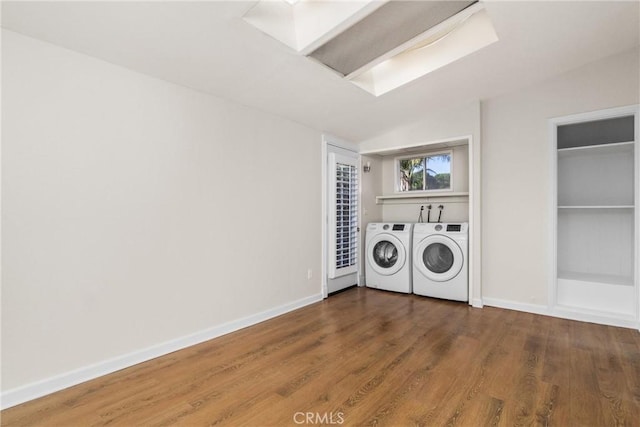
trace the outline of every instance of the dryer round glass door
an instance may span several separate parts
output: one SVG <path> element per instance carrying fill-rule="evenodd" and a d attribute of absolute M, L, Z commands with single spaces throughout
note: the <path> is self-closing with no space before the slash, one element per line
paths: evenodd
<path fill-rule="evenodd" d="M 376 272 L 382 275 L 391 275 L 397 273 L 405 263 L 406 259 L 406 254 L 405 249 L 399 239 L 392 235 L 388 234 L 381 234 L 374 237 L 369 243 L 367 249 L 367 256 L 369 264 Z"/>
<path fill-rule="evenodd" d="M 439 274 L 449 271 L 453 265 L 454 261 L 454 257 L 453 253 L 449 247 L 441 243 L 431 243 L 426 247 L 422 253 L 423 262 L 429 271 Z"/>
<path fill-rule="evenodd" d="M 464 262 L 462 251 L 455 241 L 445 236 L 439 235 L 433 235 L 425 238 L 417 245 L 414 251 L 414 264 L 419 271 L 426 277 L 434 281 L 442 282 L 450 280 L 457 276 L 462 269 Z"/>
<path fill-rule="evenodd" d="M 398 250 L 396 246 L 390 242 L 384 240 L 377 243 L 376 244 L 373 249 L 373 258 L 375 263 L 382 268 L 391 268 L 397 262 L 398 258 Z"/>

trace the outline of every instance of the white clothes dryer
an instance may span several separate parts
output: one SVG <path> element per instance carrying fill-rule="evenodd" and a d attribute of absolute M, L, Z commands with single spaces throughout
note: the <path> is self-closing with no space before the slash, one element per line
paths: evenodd
<path fill-rule="evenodd" d="M 413 293 L 420 295 L 458 301 L 468 301 L 468 223 L 419 223 L 414 225 L 413 238 Z"/>
<path fill-rule="evenodd" d="M 365 282 L 367 287 L 406 293 L 412 293 L 411 246 L 413 223 L 368 223 L 366 231 L 366 253 Z"/>

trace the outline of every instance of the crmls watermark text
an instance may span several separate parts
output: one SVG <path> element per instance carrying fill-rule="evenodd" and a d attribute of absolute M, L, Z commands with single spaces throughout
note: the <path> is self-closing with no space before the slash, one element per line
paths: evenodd
<path fill-rule="evenodd" d="M 319 424 L 340 425 L 344 423 L 344 413 L 340 412 L 335 413 L 331 412 L 320 413 L 312 412 L 297 412 L 293 414 L 293 419 L 296 424 Z"/>

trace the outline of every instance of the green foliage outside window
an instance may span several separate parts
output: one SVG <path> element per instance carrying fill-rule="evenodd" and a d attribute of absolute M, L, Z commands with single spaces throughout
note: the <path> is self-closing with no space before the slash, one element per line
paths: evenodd
<path fill-rule="evenodd" d="M 415 191 L 434 190 L 451 189 L 451 153 L 443 154 L 430 155 L 399 160 L 400 180 L 400 191 Z"/>

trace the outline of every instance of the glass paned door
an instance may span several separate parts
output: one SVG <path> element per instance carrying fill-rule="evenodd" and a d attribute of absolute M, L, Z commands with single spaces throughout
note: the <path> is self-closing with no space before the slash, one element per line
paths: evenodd
<path fill-rule="evenodd" d="M 358 182 L 357 159 L 336 153 L 329 153 L 330 192 L 329 203 L 329 279 L 357 273 L 358 243 Z"/>

